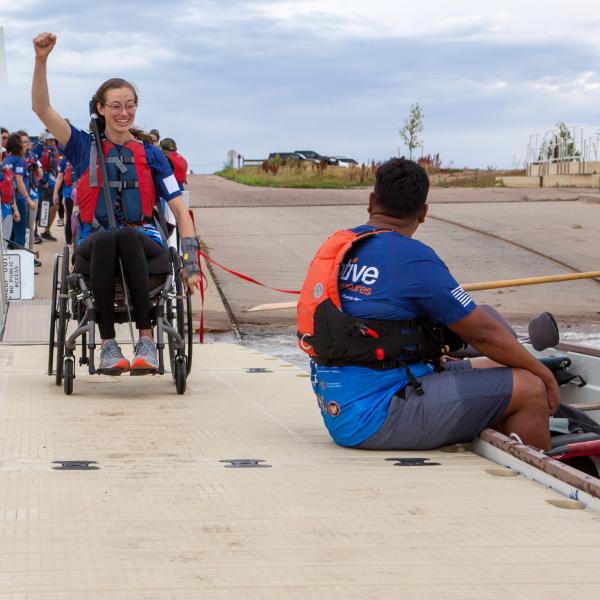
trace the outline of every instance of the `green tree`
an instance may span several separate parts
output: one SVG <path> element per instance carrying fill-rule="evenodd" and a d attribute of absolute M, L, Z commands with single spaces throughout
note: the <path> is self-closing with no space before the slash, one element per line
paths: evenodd
<path fill-rule="evenodd" d="M 545 150 L 545 159 L 558 159 L 578 157 L 580 156 L 580 152 L 576 150 L 576 146 L 572 131 L 564 122 L 556 123 L 557 131 L 558 132 L 553 134 Z M 543 160 L 544 157 L 540 156 L 538 160 Z"/>
<path fill-rule="evenodd" d="M 414 150 L 423 144 L 418 135 L 423 131 L 423 123 L 424 115 L 419 103 L 416 103 L 412 105 L 411 104 L 409 117 L 405 119 L 403 127 L 399 131 L 400 138 L 409 151 L 409 158 L 412 160 Z"/>

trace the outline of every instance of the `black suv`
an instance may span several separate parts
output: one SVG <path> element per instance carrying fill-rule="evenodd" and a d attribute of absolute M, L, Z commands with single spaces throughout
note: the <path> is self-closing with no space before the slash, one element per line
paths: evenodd
<path fill-rule="evenodd" d="M 319 163 L 322 161 L 332 165 L 336 165 L 338 160 L 333 157 L 325 156 L 311 150 L 298 150 L 294 153 L 299 155 L 302 159 L 309 160 Z"/>

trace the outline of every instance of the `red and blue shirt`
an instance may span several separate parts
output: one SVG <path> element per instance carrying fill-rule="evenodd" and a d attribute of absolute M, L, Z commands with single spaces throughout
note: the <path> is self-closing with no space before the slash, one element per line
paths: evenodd
<path fill-rule="evenodd" d="M 181 195 L 181 191 L 172 170 L 160 148 L 144 141 L 144 147 L 148 165 L 151 169 L 154 183 L 160 197 L 169 201 Z M 91 140 L 90 134 L 71 125 L 71 136 L 64 149 L 65 158 L 71 163 L 78 174 L 83 174 L 89 167 Z M 150 224 L 145 224 L 137 228 L 142 232 L 162 244 L 162 237 L 154 225 Z M 85 239 L 93 232 L 92 227 L 88 224 L 82 222 L 80 239 Z M 118 227 L 124 227 L 119 214 L 115 214 Z"/>

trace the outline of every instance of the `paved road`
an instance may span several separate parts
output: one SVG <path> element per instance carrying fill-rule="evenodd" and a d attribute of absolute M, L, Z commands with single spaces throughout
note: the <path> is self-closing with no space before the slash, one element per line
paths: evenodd
<path fill-rule="evenodd" d="M 315 206 L 364 204 L 371 188 L 337 189 L 294 189 L 259 187 L 241 185 L 213 175 L 196 175 L 189 178 L 193 206 L 219 208 L 285 206 Z M 581 191 L 574 189 L 520 189 L 498 188 L 431 188 L 429 195 L 429 203 L 519 202 L 526 201 L 573 200 Z"/>
<path fill-rule="evenodd" d="M 577 202 L 579 190 L 547 190 L 433 188 L 430 193 L 431 217 L 418 232 L 418 238 L 436 248 L 458 280 L 464 283 L 570 272 L 567 265 L 579 270 L 600 270 L 600 205 Z M 196 209 L 201 236 L 212 256 L 224 264 L 274 286 L 297 289 L 301 286 L 310 259 L 321 241 L 333 230 L 365 222 L 367 190 L 295 190 L 247 187 L 212 176 L 194 176 L 190 184 L 193 205 Z M 584 324 L 600 320 L 600 283 L 592 281 L 574 282 L 476 293 L 477 301 L 491 303 L 513 319 L 522 321 L 542 310 L 549 310 L 562 319 Z M 241 327 L 257 324 L 264 326 L 293 325 L 294 310 L 285 310 L 261 313 L 243 312 L 258 304 L 287 301 L 295 299 L 245 282 L 216 269 L 217 281 Z M 514 244 L 521 244 L 535 251 L 531 252 Z M 503 239 L 472 230 L 488 232 Z"/>

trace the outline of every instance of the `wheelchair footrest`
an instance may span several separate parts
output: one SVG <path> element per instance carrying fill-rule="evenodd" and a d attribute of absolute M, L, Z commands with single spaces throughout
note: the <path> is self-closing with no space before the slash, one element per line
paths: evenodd
<path fill-rule="evenodd" d="M 122 369 L 114 368 L 116 369 L 104 368 L 98 368 L 100 369 L 96 369 L 95 373 L 99 375 L 119 376 L 127 372 Z"/>
<path fill-rule="evenodd" d="M 139 376 L 148 375 L 152 374 L 153 375 L 158 373 L 158 369 L 131 369 L 129 373 L 130 373 L 131 376 Z"/>

